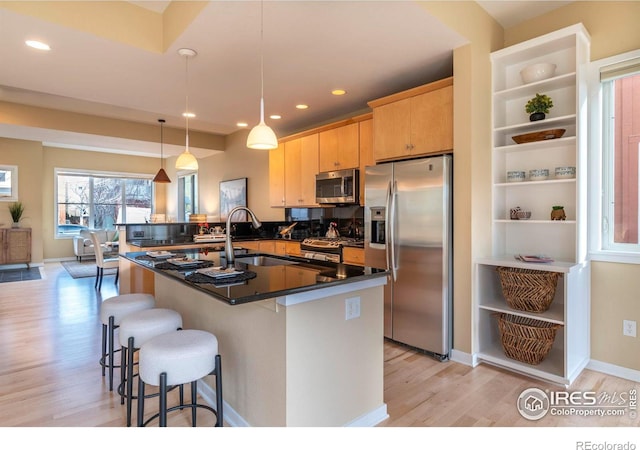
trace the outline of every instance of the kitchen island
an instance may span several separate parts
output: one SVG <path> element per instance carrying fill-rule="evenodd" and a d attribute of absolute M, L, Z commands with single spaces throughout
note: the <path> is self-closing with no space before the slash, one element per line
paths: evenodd
<path fill-rule="evenodd" d="M 256 253 L 236 254 L 234 268 L 241 273 L 235 277 L 218 279 L 197 272 L 207 267 L 226 267 L 224 252 L 184 248 L 171 250 L 175 257 L 199 261 L 187 267 L 149 256 L 146 251 L 121 253 L 121 258 L 152 275 L 157 306 L 174 309 L 182 314 L 184 327 L 210 331 L 218 337 L 222 361 L 225 422 L 234 426 L 372 426 L 387 418 L 383 395 L 383 286 L 386 282 L 387 272 L 369 268 Z M 212 381 L 207 377 L 200 385 L 200 393 L 207 402 L 214 404 Z"/>

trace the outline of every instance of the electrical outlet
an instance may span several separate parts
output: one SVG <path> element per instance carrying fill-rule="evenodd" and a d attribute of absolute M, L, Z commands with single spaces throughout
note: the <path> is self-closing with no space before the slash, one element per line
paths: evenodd
<path fill-rule="evenodd" d="M 354 319 L 360 317 L 360 297 L 349 298 L 345 299 L 345 320 L 349 320 Z"/>
<path fill-rule="evenodd" d="M 623 320 L 623 335 L 625 336 L 636 337 L 636 321 L 628 320 Z"/>

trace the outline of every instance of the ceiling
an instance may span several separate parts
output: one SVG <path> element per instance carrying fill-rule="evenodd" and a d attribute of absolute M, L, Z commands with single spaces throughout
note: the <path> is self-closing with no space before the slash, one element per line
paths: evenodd
<path fill-rule="evenodd" d="M 260 89 L 260 1 L 210 1 L 164 52 L 155 52 L 3 8 L 0 0 L 0 100 L 151 124 L 164 117 L 169 127 L 185 127 L 182 113 L 186 106 L 198 116 L 188 122 L 190 129 L 225 135 L 238 131 L 239 120 L 252 127 L 259 121 Z M 452 50 L 466 41 L 432 17 L 414 1 L 268 1 L 264 3 L 263 41 L 265 114 L 267 123 L 281 136 L 366 110 L 367 101 L 452 75 Z M 157 156 L 157 145 L 121 139 L 12 126 L 0 123 L 0 136 L 37 140 L 59 145 Z M 506 27 L 570 2 L 539 2 L 483 1 L 478 3 Z M 165 1 L 136 1 L 131 3 L 162 15 L 170 2 Z M 24 41 L 34 36 L 46 41 L 53 49 L 49 52 L 40 52 L 24 46 Z M 199 53 L 185 65 L 185 59 L 178 54 L 179 48 L 190 48 Z M 339 97 L 331 95 L 330 90 L 344 88 L 348 94 Z M 178 154 L 182 148 L 168 146 L 166 155 Z M 295 109 L 297 103 L 309 104 L 308 110 Z M 269 114 L 281 114 L 281 120 L 268 119 Z"/>

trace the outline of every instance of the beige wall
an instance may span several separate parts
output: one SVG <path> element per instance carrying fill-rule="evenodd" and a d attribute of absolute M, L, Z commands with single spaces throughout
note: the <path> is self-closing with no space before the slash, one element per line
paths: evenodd
<path fill-rule="evenodd" d="M 199 213 L 219 217 L 219 182 L 223 181 L 247 177 L 248 196 L 247 205 L 257 216 L 262 221 L 279 221 L 284 220 L 284 209 L 273 208 L 269 207 L 269 179 L 268 174 L 269 152 L 264 150 L 254 150 L 246 147 L 246 140 L 249 130 L 241 130 L 226 137 L 225 151 L 221 154 L 199 159 L 198 181 L 199 185 Z M 167 195 L 167 215 L 177 217 L 177 183 L 171 183 L 168 188 Z M 169 177 L 173 180 L 178 179 L 174 167 L 176 158 L 170 158 L 166 166 Z"/>
<path fill-rule="evenodd" d="M 41 263 L 43 259 L 42 222 L 42 208 L 43 202 L 42 193 L 39 189 L 42 182 L 43 150 L 39 142 L 0 138 L 0 165 L 18 165 L 18 198 L 23 204 L 26 210 L 20 223 L 22 227 L 32 227 L 32 263 Z M 10 227 L 12 222 L 8 208 L 9 202 L 0 202 L 0 223 L 2 227 Z"/>

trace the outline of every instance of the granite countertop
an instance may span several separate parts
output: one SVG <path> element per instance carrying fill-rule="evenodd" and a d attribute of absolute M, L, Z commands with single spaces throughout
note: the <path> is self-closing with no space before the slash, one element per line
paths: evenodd
<path fill-rule="evenodd" d="M 386 276 L 387 271 L 379 269 L 313 260 L 299 257 L 274 255 L 258 252 L 249 252 L 235 255 L 235 270 L 242 273 L 229 277 L 216 279 L 196 272 L 207 267 L 226 267 L 224 252 L 206 247 L 201 249 L 177 248 L 170 251 L 178 258 L 185 257 L 199 262 L 194 266 L 180 267 L 168 262 L 167 258 L 152 257 L 145 252 L 128 252 L 119 256 L 155 272 L 175 279 L 198 290 L 206 292 L 215 298 L 230 304 L 235 305 L 346 284 Z"/>

